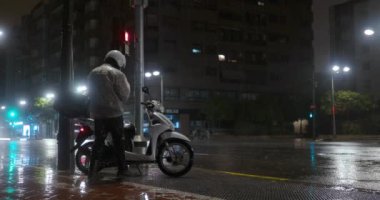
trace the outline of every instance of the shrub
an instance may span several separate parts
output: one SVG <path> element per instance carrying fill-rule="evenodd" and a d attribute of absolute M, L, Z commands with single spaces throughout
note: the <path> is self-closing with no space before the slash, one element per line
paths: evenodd
<path fill-rule="evenodd" d="M 363 133 L 363 131 L 361 127 L 360 123 L 359 123 L 355 121 L 347 121 L 342 123 L 342 128 L 343 134 L 359 134 Z"/>

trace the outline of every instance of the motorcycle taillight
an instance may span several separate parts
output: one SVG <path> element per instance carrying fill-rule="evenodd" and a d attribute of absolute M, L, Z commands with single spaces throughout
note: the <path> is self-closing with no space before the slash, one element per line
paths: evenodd
<path fill-rule="evenodd" d="M 92 131 L 90 127 L 86 125 L 82 125 L 79 130 L 79 135 L 82 137 L 92 135 Z"/>

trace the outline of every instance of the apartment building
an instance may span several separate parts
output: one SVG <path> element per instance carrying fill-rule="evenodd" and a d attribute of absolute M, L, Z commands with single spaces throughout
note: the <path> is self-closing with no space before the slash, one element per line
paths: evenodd
<path fill-rule="evenodd" d="M 254 100 L 260 93 L 306 94 L 310 91 L 313 66 L 311 0 L 298 1 L 294 0 L 149 0 L 149 4 L 145 11 L 145 35 L 145 71 L 160 70 L 163 79 L 164 89 L 163 93 L 166 112 L 183 127 L 191 126 L 203 120 L 201 113 L 202 106 L 212 97 Z M 134 13 L 129 1 L 115 0 L 76 0 L 74 3 L 73 32 L 75 83 L 84 82 L 88 72 L 102 62 L 103 57 L 109 49 L 124 49 L 123 36 L 126 30 L 134 41 Z M 60 75 L 60 68 L 62 13 L 62 0 L 45 0 L 38 4 L 23 20 L 23 28 L 26 41 L 24 46 L 26 54 L 21 81 L 18 87 L 30 96 L 51 88 L 57 88 Z M 160 98 L 160 78 L 152 77 L 145 80 L 145 85 L 150 86 L 154 97 Z M 134 42 L 130 46 L 131 53 L 126 71 L 127 76 L 134 85 Z"/>

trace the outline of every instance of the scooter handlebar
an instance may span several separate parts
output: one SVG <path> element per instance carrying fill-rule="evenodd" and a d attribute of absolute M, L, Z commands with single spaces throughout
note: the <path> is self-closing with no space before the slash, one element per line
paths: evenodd
<path fill-rule="evenodd" d="M 154 104 L 150 102 L 141 102 L 141 105 L 143 105 L 147 108 L 149 109 L 153 109 L 154 108 Z"/>

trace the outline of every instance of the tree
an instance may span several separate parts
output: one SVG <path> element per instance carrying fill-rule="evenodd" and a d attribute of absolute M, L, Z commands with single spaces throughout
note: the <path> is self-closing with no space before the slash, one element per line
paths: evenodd
<path fill-rule="evenodd" d="M 371 98 L 369 96 L 365 95 L 355 92 L 347 90 L 341 90 L 336 92 L 335 97 L 335 105 L 336 115 L 340 115 L 344 116 L 348 119 L 353 116 L 359 116 L 363 114 L 367 113 L 373 109 L 374 109 L 375 105 Z M 325 114 L 330 115 L 332 114 L 332 110 L 331 93 L 329 92 L 322 97 L 321 102 L 321 109 Z"/>
<path fill-rule="evenodd" d="M 53 108 L 53 101 L 49 99 L 41 97 L 39 97 L 35 99 L 33 111 L 32 112 L 35 117 L 41 122 L 46 122 L 54 118 L 54 117 L 56 113 L 54 109 Z"/>

